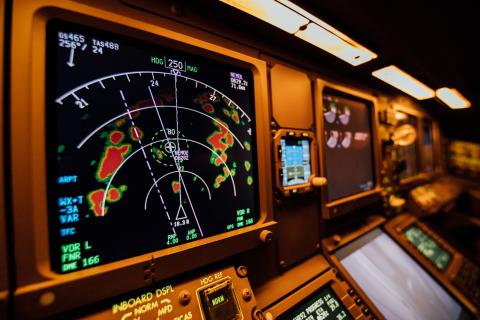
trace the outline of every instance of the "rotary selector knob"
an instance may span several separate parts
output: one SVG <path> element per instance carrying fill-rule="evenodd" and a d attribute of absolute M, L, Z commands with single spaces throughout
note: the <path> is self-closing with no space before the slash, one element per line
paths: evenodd
<path fill-rule="evenodd" d="M 312 179 L 311 177 L 310 184 L 314 187 L 319 188 L 323 186 L 327 185 L 327 178 L 323 177 L 313 177 Z"/>

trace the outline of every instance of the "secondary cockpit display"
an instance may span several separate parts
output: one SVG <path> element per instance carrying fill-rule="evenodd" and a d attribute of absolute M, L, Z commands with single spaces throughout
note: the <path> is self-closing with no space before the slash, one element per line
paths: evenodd
<path fill-rule="evenodd" d="M 327 91 L 323 96 L 323 109 L 325 136 L 325 151 L 326 175 L 329 182 L 328 187 L 328 200 L 334 200 L 362 192 L 371 190 L 375 187 L 374 164 L 371 112 L 371 108 L 365 101 L 348 96 L 335 91 Z"/>

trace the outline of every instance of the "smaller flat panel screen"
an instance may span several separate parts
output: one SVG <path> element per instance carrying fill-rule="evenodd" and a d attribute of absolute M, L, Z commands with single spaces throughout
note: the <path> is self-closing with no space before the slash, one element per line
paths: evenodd
<path fill-rule="evenodd" d="M 336 255 L 344 267 L 385 317 L 390 320 L 417 319 L 434 319 L 439 320 L 470 319 L 459 303 L 451 296 L 395 242 L 381 230 L 376 229 L 337 251 Z"/>
<path fill-rule="evenodd" d="M 412 244 L 428 259 L 440 270 L 445 270 L 449 264 L 452 258 L 451 254 L 436 243 L 435 241 L 416 225 L 412 225 L 403 231 L 408 241 Z"/>
<path fill-rule="evenodd" d="M 282 186 L 293 186 L 308 183 L 311 172 L 310 145 L 310 139 L 288 138 L 283 138 L 280 140 L 282 169 L 281 170 Z"/>
<path fill-rule="evenodd" d="M 398 154 L 398 161 L 405 161 L 406 165 L 406 169 L 400 174 L 400 179 L 403 179 L 415 176 L 419 174 L 419 170 L 418 147 L 418 140 L 413 143 L 409 145 L 405 146 L 399 146 L 397 150 Z M 396 112 L 397 126 L 408 124 L 412 125 L 415 128 L 417 128 L 418 119 L 414 116 L 406 113 L 400 112 Z"/>
<path fill-rule="evenodd" d="M 321 289 L 308 299 L 302 302 L 293 309 L 277 318 L 279 320 L 315 320 L 319 319 L 324 320 L 349 320 L 353 319 L 330 287 L 326 287 Z"/>
<path fill-rule="evenodd" d="M 328 200 L 335 200 L 344 197 L 373 189 L 375 180 L 373 171 L 374 163 L 373 157 L 371 111 L 369 106 L 366 102 L 336 94 L 325 93 L 323 96 L 323 110 L 325 134 L 325 150 L 326 174 L 328 181 Z"/>

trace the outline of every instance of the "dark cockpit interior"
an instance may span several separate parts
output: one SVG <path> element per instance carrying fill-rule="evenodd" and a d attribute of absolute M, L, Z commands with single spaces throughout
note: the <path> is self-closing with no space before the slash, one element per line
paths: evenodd
<path fill-rule="evenodd" d="M 476 87 L 479 68 L 475 4 L 467 1 L 407 1 L 201 0 L 5 0 L 0 3 L 0 304 L 0 319 L 236 320 L 451 319 L 480 319 L 480 96 Z"/>

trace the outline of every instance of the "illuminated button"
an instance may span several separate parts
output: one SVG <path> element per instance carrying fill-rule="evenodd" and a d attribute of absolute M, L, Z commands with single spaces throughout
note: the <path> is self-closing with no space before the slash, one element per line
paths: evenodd
<path fill-rule="evenodd" d="M 364 306 L 363 308 L 362 306 L 362 311 L 367 317 L 370 313 L 370 311 L 368 307 Z"/>
<path fill-rule="evenodd" d="M 353 296 L 355 293 L 354 289 L 351 288 L 347 291 L 350 296 Z"/>
<path fill-rule="evenodd" d="M 355 304 L 360 305 L 362 304 L 362 300 L 360 298 L 356 298 L 355 300 Z"/>
<path fill-rule="evenodd" d="M 215 285 L 200 292 L 202 307 L 206 320 L 230 320 L 241 319 L 242 317 L 233 287 L 229 279 L 225 281 Z"/>

